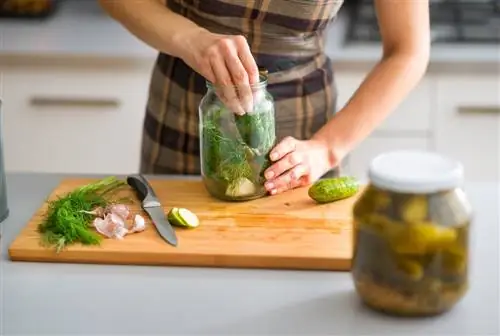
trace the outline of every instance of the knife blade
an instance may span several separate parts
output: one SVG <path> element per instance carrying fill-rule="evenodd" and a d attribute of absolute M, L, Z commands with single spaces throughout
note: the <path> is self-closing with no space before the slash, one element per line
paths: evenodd
<path fill-rule="evenodd" d="M 163 210 L 163 208 L 153 189 L 145 177 L 140 174 L 127 176 L 127 183 L 135 190 L 138 197 L 141 202 L 141 205 L 144 211 L 148 214 L 161 237 L 167 242 L 173 246 L 178 246 L 178 240 L 174 230 Z"/>

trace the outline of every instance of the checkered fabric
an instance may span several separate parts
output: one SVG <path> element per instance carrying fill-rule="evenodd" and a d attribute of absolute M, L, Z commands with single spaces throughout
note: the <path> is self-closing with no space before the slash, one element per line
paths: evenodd
<path fill-rule="evenodd" d="M 337 94 L 331 62 L 324 54 L 324 34 L 327 27 L 335 18 L 344 0 L 178 0 L 167 0 L 166 5 L 171 10 L 189 19 L 215 33 L 226 34 L 240 34 L 246 36 L 258 66 L 266 68 L 269 72 L 268 90 L 275 100 L 276 118 L 276 129 L 278 140 L 290 135 L 299 139 L 307 139 L 326 123 L 335 110 Z M 199 120 L 198 105 L 206 91 L 205 79 L 195 72 L 180 59 L 160 53 L 153 70 L 144 122 L 140 171 L 145 174 L 171 174 L 200 175 L 200 156 L 198 125 Z"/>

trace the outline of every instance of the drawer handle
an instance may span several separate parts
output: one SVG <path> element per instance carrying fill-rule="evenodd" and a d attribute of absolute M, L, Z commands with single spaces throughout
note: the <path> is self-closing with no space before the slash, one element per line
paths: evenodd
<path fill-rule="evenodd" d="M 463 106 L 458 108 L 458 113 L 463 114 L 500 114 L 500 106 Z"/>
<path fill-rule="evenodd" d="M 30 99 L 30 104 L 34 106 L 50 106 L 73 107 L 107 107 L 105 108 L 114 107 L 118 107 L 120 104 L 118 100 L 110 98 L 74 98 L 70 97 L 66 98 L 48 97 L 34 97 Z"/>

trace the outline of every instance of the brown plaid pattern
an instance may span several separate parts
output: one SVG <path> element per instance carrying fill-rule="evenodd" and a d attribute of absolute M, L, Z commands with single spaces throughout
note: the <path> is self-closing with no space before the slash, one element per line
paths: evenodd
<path fill-rule="evenodd" d="M 279 140 L 289 135 L 301 139 L 307 139 L 328 121 L 330 116 L 335 112 L 336 92 L 330 60 L 323 55 L 325 29 L 335 17 L 344 0 L 167 0 L 166 5 L 173 11 L 186 17 L 213 32 L 224 34 L 241 34 L 247 37 L 251 50 L 259 66 L 267 68 L 269 72 L 268 90 L 275 99 L 277 134 Z M 160 53 L 155 64 L 151 80 L 142 140 L 141 172 L 147 174 L 200 174 L 198 120 L 198 105 L 206 91 L 205 80 L 179 59 Z"/>

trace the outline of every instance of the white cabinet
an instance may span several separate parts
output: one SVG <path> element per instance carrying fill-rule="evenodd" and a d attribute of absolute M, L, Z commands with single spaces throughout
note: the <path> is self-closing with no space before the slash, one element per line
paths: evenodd
<path fill-rule="evenodd" d="M 137 172 L 139 165 L 142 129 L 150 77 L 154 59 L 120 64 L 107 64 L 65 60 L 62 65 L 58 60 L 35 64 L 29 61 L 0 66 L 0 96 L 3 100 L 2 108 L 5 167 L 8 172 L 51 172 L 85 174 L 126 174 Z M 400 149 L 423 149 L 434 150 L 453 157 L 463 162 L 466 169 L 466 178 L 470 181 L 485 181 L 500 180 L 500 81 L 496 75 L 463 75 L 427 74 L 420 84 L 386 121 L 367 139 L 356 148 L 344 162 L 345 172 L 365 180 L 369 162 L 377 155 L 386 151 Z M 335 73 L 339 92 L 338 107 L 345 105 L 365 77 L 363 72 L 342 70 Z"/>
<path fill-rule="evenodd" d="M 153 61 L 149 63 L 105 66 L 78 63 L 62 65 L 51 64 L 39 65 L 20 64 L 1 68 L 3 86 L 0 95 L 4 101 L 3 112 L 4 151 L 6 170 L 10 172 L 49 172 L 72 173 L 126 174 L 138 171 L 142 128 L 150 74 Z"/>
<path fill-rule="evenodd" d="M 369 162 L 379 153 L 386 151 L 409 148 L 433 150 L 461 161 L 464 165 L 467 181 L 500 181 L 500 80 L 498 73 L 457 75 L 437 72 L 427 74 L 421 83 L 384 123 L 376 129 L 373 135 L 360 144 L 351 154 L 344 164 L 349 172 L 365 180 Z M 339 107 L 343 106 L 349 99 L 363 79 L 363 75 L 353 72 L 347 73 L 337 72 L 337 84 L 339 91 Z"/>
<path fill-rule="evenodd" d="M 377 129 L 378 132 L 403 132 L 422 135 L 431 131 L 432 126 L 431 122 L 433 105 L 434 82 L 431 76 L 427 75 L 420 83 L 399 106 Z M 356 72 L 336 71 L 336 79 L 338 91 L 338 99 L 337 104 L 339 109 L 345 105 L 360 86 L 366 75 L 360 72 Z"/>
<path fill-rule="evenodd" d="M 458 159 L 464 164 L 467 181 L 498 181 L 500 176 L 500 79 L 497 74 L 489 75 L 444 76 L 437 79 L 436 134 L 435 140 L 436 149 L 440 152 Z"/>
<path fill-rule="evenodd" d="M 381 153 L 388 151 L 406 149 L 432 150 L 432 141 L 434 104 L 435 84 L 431 76 L 427 76 L 421 82 L 389 117 L 375 130 L 373 134 L 356 147 L 344 161 L 342 165 L 344 173 L 352 175 L 362 180 L 366 180 L 368 168 L 371 160 Z M 336 78 L 338 93 L 338 108 L 342 108 L 356 91 L 364 79 L 364 73 L 337 71 Z"/>

